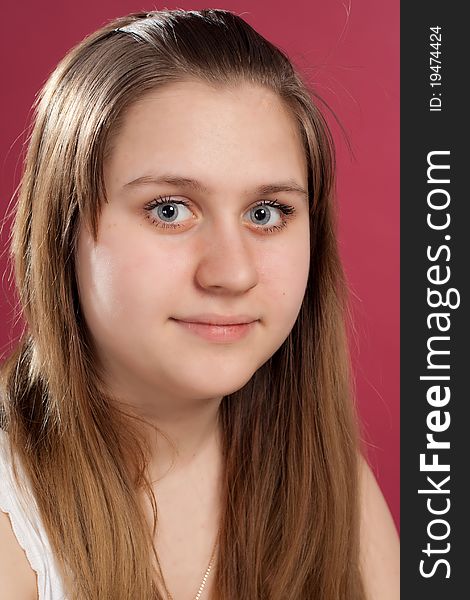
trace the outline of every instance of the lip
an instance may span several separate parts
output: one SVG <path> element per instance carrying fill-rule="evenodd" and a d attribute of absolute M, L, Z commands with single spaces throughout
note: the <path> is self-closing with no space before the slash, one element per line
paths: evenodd
<path fill-rule="evenodd" d="M 236 341 L 241 339 L 247 335 L 253 328 L 258 320 L 246 315 L 236 315 L 224 316 L 212 314 L 205 314 L 183 318 L 185 319 L 172 318 L 172 320 L 189 332 L 209 341 L 224 343 Z"/>
<path fill-rule="evenodd" d="M 230 325 L 247 324 L 258 320 L 258 318 L 246 315 L 218 315 L 214 313 L 206 313 L 202 314 L 180 318 L 174 317 L 173 319 L 183 322 L 192 323 L 197 323 L 215 325 Z"/>

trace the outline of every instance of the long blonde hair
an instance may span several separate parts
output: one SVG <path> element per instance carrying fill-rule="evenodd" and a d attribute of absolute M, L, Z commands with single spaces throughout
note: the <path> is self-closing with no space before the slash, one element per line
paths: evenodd
<path fill-rule="evenodd" d="M 218 555 L 214 578 L 214 599 L 319 600 L 364 600 L 364 592 L 359 567 L 358 469 L 359 435 L 352 394 L 345 322 L 347 311 L 346 287 L 337 248 L 334 197 L 334 152 L 331 136 L 313 91 L 305 84 L 286 56 L 239 17 L 225 10 L 167 10 L 120 17 L 86 38 L 66 55 L 49 78 L 38 96 L 13 229 L 12 250 L 18 294 L 28 328 L 16 349 L 2 367 L 2 428 L 8 432 L 11 447 L 25 470 L 71 598 L 121 600 L 163 598 L 155 585 L 152 537 L 138 497 L 144 490 L 152 502 L 156 527 L 158 509 L 146 476 L 147 449 L 136 425 L 101 389 L 90 335 L 81 312 L 74 267 L 74 251 L 79 224 L 88 223 L 96 238 L 101 202 L 106 201 L 102 164 L 127 108 L 147 92 L 172 82 L 196 79 L 214 86 L 228 86 L 244 80 L 271 89 L 282 99 L 298 125 L 307 158 L 310 211 L 311 265 L 307 289 L 297 321 L 285 342 L 243 388 L 223 398 L 219 411 L 224 463 L 224 481 Z"/>

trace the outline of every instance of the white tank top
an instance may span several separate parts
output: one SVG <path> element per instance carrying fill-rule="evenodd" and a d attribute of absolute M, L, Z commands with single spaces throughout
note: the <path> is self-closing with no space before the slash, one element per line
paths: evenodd
<path fill-rule="evenodd" d="M 0 510 L 8 514 L 11 522 L 13 531 L 20 545 L 23 549 L 32 568 L 37 574 L 38 600 L 66 600 L 61 577 L 57 568 L 53 553 L 35 502 L 31 497 L 26 499 L 24 494 L 16 484 L 12 469 L 12 460 L 9 448 L 7 434 L 0 429 Z M 26 481 L 25 476 L 18 461 L 16 461 L 17 473 Z"/>

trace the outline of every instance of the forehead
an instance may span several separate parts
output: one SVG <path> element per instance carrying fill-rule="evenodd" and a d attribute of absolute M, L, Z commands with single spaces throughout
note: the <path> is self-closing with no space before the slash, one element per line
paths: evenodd
<path fill-rule="evenodd" d="M 307 169 L 305 156 L 298 127 L 294 118 L 278 96 L 266 87 L 245 83 L 232 87 L 215 88 L 197 80 L 167 84 L 163 88 L 148 93 L 128 108 L 121 120 L 104 166 L 106 180 L 113 186 L 120 186 L 143 175 L 176 170 L 203 180 L 215 188 L 220 185 L 256 183 L 281 178 L 295 180 L 301 185 L 306 181 Z"/>

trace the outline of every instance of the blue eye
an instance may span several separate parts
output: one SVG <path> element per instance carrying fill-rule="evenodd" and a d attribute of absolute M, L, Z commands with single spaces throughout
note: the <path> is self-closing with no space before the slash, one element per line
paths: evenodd
<path fill-rule="evenodd" d="M 268 224 L 272 226 L 278 225 L 282 220 L 282 219 L 279 213 L 281 209 L 265 205 L 257 205 L 249 210 L 251 220 L 257 225 L 264 225 Z"/>
<path fill-rule="evenodd" d="M 254 224 L 261 233 L 271 233 L 275 231 L 278 231 L 285 227 L 291 217 L 295 212 L 295 207 L 281 203 L 277 201 L 263 200 L 248 210 L 250 222 Z"/>
<path fill-rule="evenodd" d="M 172 196 L 160 196 L 149 203 L 145 208 L 149 219 L 158 227 L 172 229 L 176 229 L 185 225 L 185 223 L 195 217 L 194 213 L 189 207 L 189 203 L 184 200 L 174 200 Z M 281 229 L 286 226 L 290 218 L 295 212 L 295 208 L 289 205 L 283 204 L 276 201 L 267 200 L 263 200 L 251 207 L 244 215 L 248 215 L 248 220 L 255 230 L 261 233 L 270 233 Z"/>
<path fill-rule="evenodd" d="M 160 197 L 155 199 L 146 207 L 150 220 L 162 227 L 171 227 L 175 228 L 180 226 L 189 217 L 194 216 L 192 212 L 185 201 L 181 200 L 176 201 L 169 198 L 171 197 Z"/>
<path fill-rule="evenodd" d="M 179 217 L 184 216 L 185 212 L 190 212 L 187 208 L 175 202 L 167 202 L 167 203 L 157 206 L 157 214 L 159 218 L 166 222 L 172 222 L 176 221 Z"/>

